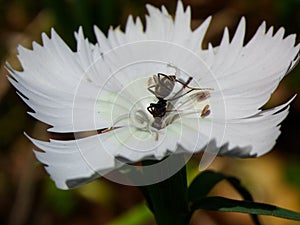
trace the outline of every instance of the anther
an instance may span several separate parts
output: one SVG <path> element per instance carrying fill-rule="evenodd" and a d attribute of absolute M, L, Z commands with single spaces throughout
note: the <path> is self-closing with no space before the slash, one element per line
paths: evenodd
<path fill-rule="evenodd" d="M 202 118 L 207 117 L 210 113 L 209 105 L 204 105 L 206 106 L 202 109 L 201 116 Z"/>

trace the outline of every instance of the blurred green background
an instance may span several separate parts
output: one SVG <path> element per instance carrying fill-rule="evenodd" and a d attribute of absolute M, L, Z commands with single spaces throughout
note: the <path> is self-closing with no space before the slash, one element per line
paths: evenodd
<path fill-rule="evenodd" d="M 92 29 L 94 24 L 98 26 L 105 32 L 111 25 L 115 27 L 120 24 L 122 29 L 129 14 L 143 17 L 145 10 L 145 1 L 139 0 L 22 0 L 0 0 L 0 158 L 0 224 L 15 225 L 44 225 L 57 224 L 88 225 L 155 224 L 151 215 L 144 205 L 143 198 L 136 187 L 128 187 L 113 183 L 104 179 L 100 179 L 75 190 L 65 191 L 58 190 L 32 154 L 32 146 L 23 134 L 23 130 L 35 137 L 46 140 L 50 137 L 45 131 L 47 126 L 29 117 L 26 113 L 29 109 L 20 100 L 6 78 L 7 73 L 3 64 L 7 60 L 15 67 L 19 66 L 16 56 L 16 48 L 19 44 L 30 48 L 32 41 L 40 42 L 41 32 L 49 33 L 50 28 L 54 27 L 73 50 L 75 46 L 73 35 L 79 26 L 83 26 L 85 34 L 91 42 L 95 41 Z M 216 159 L 211 168 L 242 178 L 242 182 L 252 191 L 256 200 L 265 202 L 300 211 L 300 127 L 300 100 L 298 96 L 292 104 L 289 116 L 282 124 L 282 133 L 273 151 L 265 156 L 257 159 L 244 160 L 220 158 Z M 196 28 L 208 15 L 214 15 L 211 27 L 206 37 L 205 47 L 210 40 L 215 46 L 219 43 L 224 26 L 228 26 L 232 34 L 241 16 L 245 16 L 247 20 L 247 35 L 245 39 L 249 40 L 263 20 L 267 21 L 268 26 L 273 25 L 277 29 L 283 25 L 286 29 L 286 34 L 294 33 L 299 34 L 300 28 L 300 0 L 183 0 L 183 4 L 192 6 L 192 26 Z M 252 224 L 247 215 L 231 213 L 218 213 L 198 211 L 193 218 L 192 225 L 225 225 Z M 273 106 L 284 102 L 294 94 L 300 92 L 300 66 L 297 67 L 281 84 L 266 107 Z M 215 194 L 239 198 L 225 182 L 214 189 Z M 295 225 L 300 223 L 269 217 L 262 217 L 266 224 L 289 225 Z M 146 2 L 158 6 L 165 4 L 170 12 L 174 12 L 177 1 L 168 1 L 150 0 Z M 197 172 L 197 160 L 198 156 L 188 164 L 190 180 Z"/>

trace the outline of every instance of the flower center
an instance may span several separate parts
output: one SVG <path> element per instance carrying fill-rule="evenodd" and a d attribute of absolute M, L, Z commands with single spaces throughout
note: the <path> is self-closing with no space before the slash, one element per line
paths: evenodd
<path fill-rule="evenodd" d="M 143 90 L 140 88 L 147 83 L 147 78 L 133 81 L 114 97 L 107 98 L 113 101 L 117 106 L 112 108 L 112 115 L 118 115 L 116 116 L 112 116 L 113 122 L 112 129 L 125 126 L 144 132 L 158 135 L 165 128 L 169 125 L 179 120 L 184 117 L 197 118 L 204 118 L 210 115 L 210 108 L 208 100 L 210 95 L 209 88 L 190 87 L 189 85 L 192 79 L 190 76 L 187 80 L 178 79 L 175 75 L 167 75 L 159 73 L 148 80 L 148 88 Z M 122 108 L 118 106 L 129 106 L 128 111 L 121 112 Z"/>
<path fill-rule="evenodd" d="M 154 119 L 150 126 L 159 130 L 170 124 L 182 115 L 191 113 L 191 108 L 195 110 L 192 113 L 199 113 L 199 107 L 201 102 L 206 101 L 209 96 L 208 88 L 197 88 L 188 86 L 192 79 L 190 76 L 186 81 L 178 80 L 175 75 L 167 75 L 159 73 L 153 76 L 153 81 L 150 77 L 148 84 L 148 91 L 155 95 L 157 102 L 152 102 L 147 108 L 148 112 L 152 115 Z M 205 104 L 200 111 L 200 115 L 202 118 L 207 117 L 210 113 L 210 109 L 208 104 Z M 196 107 L 192 107 L 196 101 Z M 188 111 L 183 109 L 189 107 Z M 180 87 L 179 87 L 175 88 L 178 83 Z M 192 92 L 196 92 L 197 93 L 189 94 Z"/>

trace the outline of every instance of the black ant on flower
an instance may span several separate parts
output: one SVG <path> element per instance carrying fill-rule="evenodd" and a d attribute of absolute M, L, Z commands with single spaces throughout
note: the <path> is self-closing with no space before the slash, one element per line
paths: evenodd
<path fill-rule="evenodd" d="M 207 99 L 208 95 L 207 89 L 190 87 L 189 84 L 192 80 L 192 77 L 189 77 L 186 82 L 180 81 L 182 80 L 177 79 L 175 75 L 168 75 L 160 73 L 153 76 L 154 83 L 148 87 L 148 90 L 156 96 L 159 102 L 154 103 L 150 103 L 150 106 L 146 107 L 150 114 L 151 113 L 154 118 L 161 118 L 165 116 L 166 112 L 168 112 L 167 107 L 168 109 L 168 102 L 176 100 L 195 90 L 201 91 L 197 96 L 199 101 L 203 101 L 203 100 Z M 175 86 L 176 82 L 182 85 L 181 89 L 174 94 L 171 98 L 165 100 L 172 92 Z M 209 113 L 209 107 L 207 104 L 201 112 L 201 117 L 207 116 Z M 186 92 L 182 93 L 183 89 L 188 89 Z"/>

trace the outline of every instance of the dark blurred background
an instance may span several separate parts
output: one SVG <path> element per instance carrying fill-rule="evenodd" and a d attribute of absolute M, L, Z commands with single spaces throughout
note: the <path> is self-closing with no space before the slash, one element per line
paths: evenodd
<path fill-rule="evenodd" d="M 128 14 L 144 18 L 145 8 L 145 0 L 8 0 L 0 0 L 0 157 L 0 224 L 15 225 L 37 225 L 64 224 L 81 225 L 85 224 L 94 225 L 130 225 L 155 224 L 151 215 L 144 205 L 143 197 L 135 187 L 129 187 L 113 183 L 104 179 L 100 179 L 77 189 L 68 191 L 58 190 L 32 154 L 32 146 L 23 134 L 23 130 L 36 138 L 47 140 L 49 135 L 45 131 L 48 126 L 36 121 L 25 113 L 29 110 L 18 97 L 6 78 L 7 73 L 3 64 L 7 60 L 16 68 L 20 67 L 16 57 L 16 48 L 19 44 L 31 48 L 32 41 L 40 42 L 41 32 L 49 33 L 50 28 L 54 27 L 71 48 L 75 49 L 73 34 L 82 25 L 85 33 L 91 42 L 95 41 L 92 29 L 93 24 L 98 25 L 105 33 L 110 26 L 120 25 L 123 29 Z M 292 103 L 289 116 L 282 124 L 282 132 L 277 144 L 272 152 L 260 158 L 243 160 L 235 159 L 217 158 L 210 168 L 240 177 L 244 185 L 250 189 L 257 201 L 261 201 L 300 211 L 300 100 L 299 95 Z M 228 26 L 232 35 L 241 16 L 245 16 L 247 20 L 247 32 L 246 39 L 249 40 L 263 20 L 267 21 L 268 26 L 272 25 L 277 29 L 283 25 L 286 29 L 286 34 L 294 33 L 299 34 L 300 28 L 300 0 L 183 0 L 185 5 L 191 5 L 192 11 L 192 26 L 196 28 L 208 15 L 214 15 L 213 20 L 206 38 L 205 47 L 210 40 L 215 46 L 219 43 L 224 27 Z M 219 213 L 199 211 L 193 217 L 192 225 L 225 225 L 252 224 L 247 215 L 232 213 Z M 270 107 L 284 102 L 300 90 L 300 66 L 297 67 L 281 84 L 266 107 Z M 214 194 L 240 198 L 226 183 L 221 183 L 213 190 Z M 300 223 L 286 220 L 268 217 L 263 217 L 263 221 L 267 224 L 286 225 L 295 225 Z M 168 1 L 150 0 L 146 2 L 158 6 L 165 4 L 170 12 L 174 13 L 177 1 Z M 197 168 L 197 159 L 189 163 L 189 180 L 198 173 Z"/>

